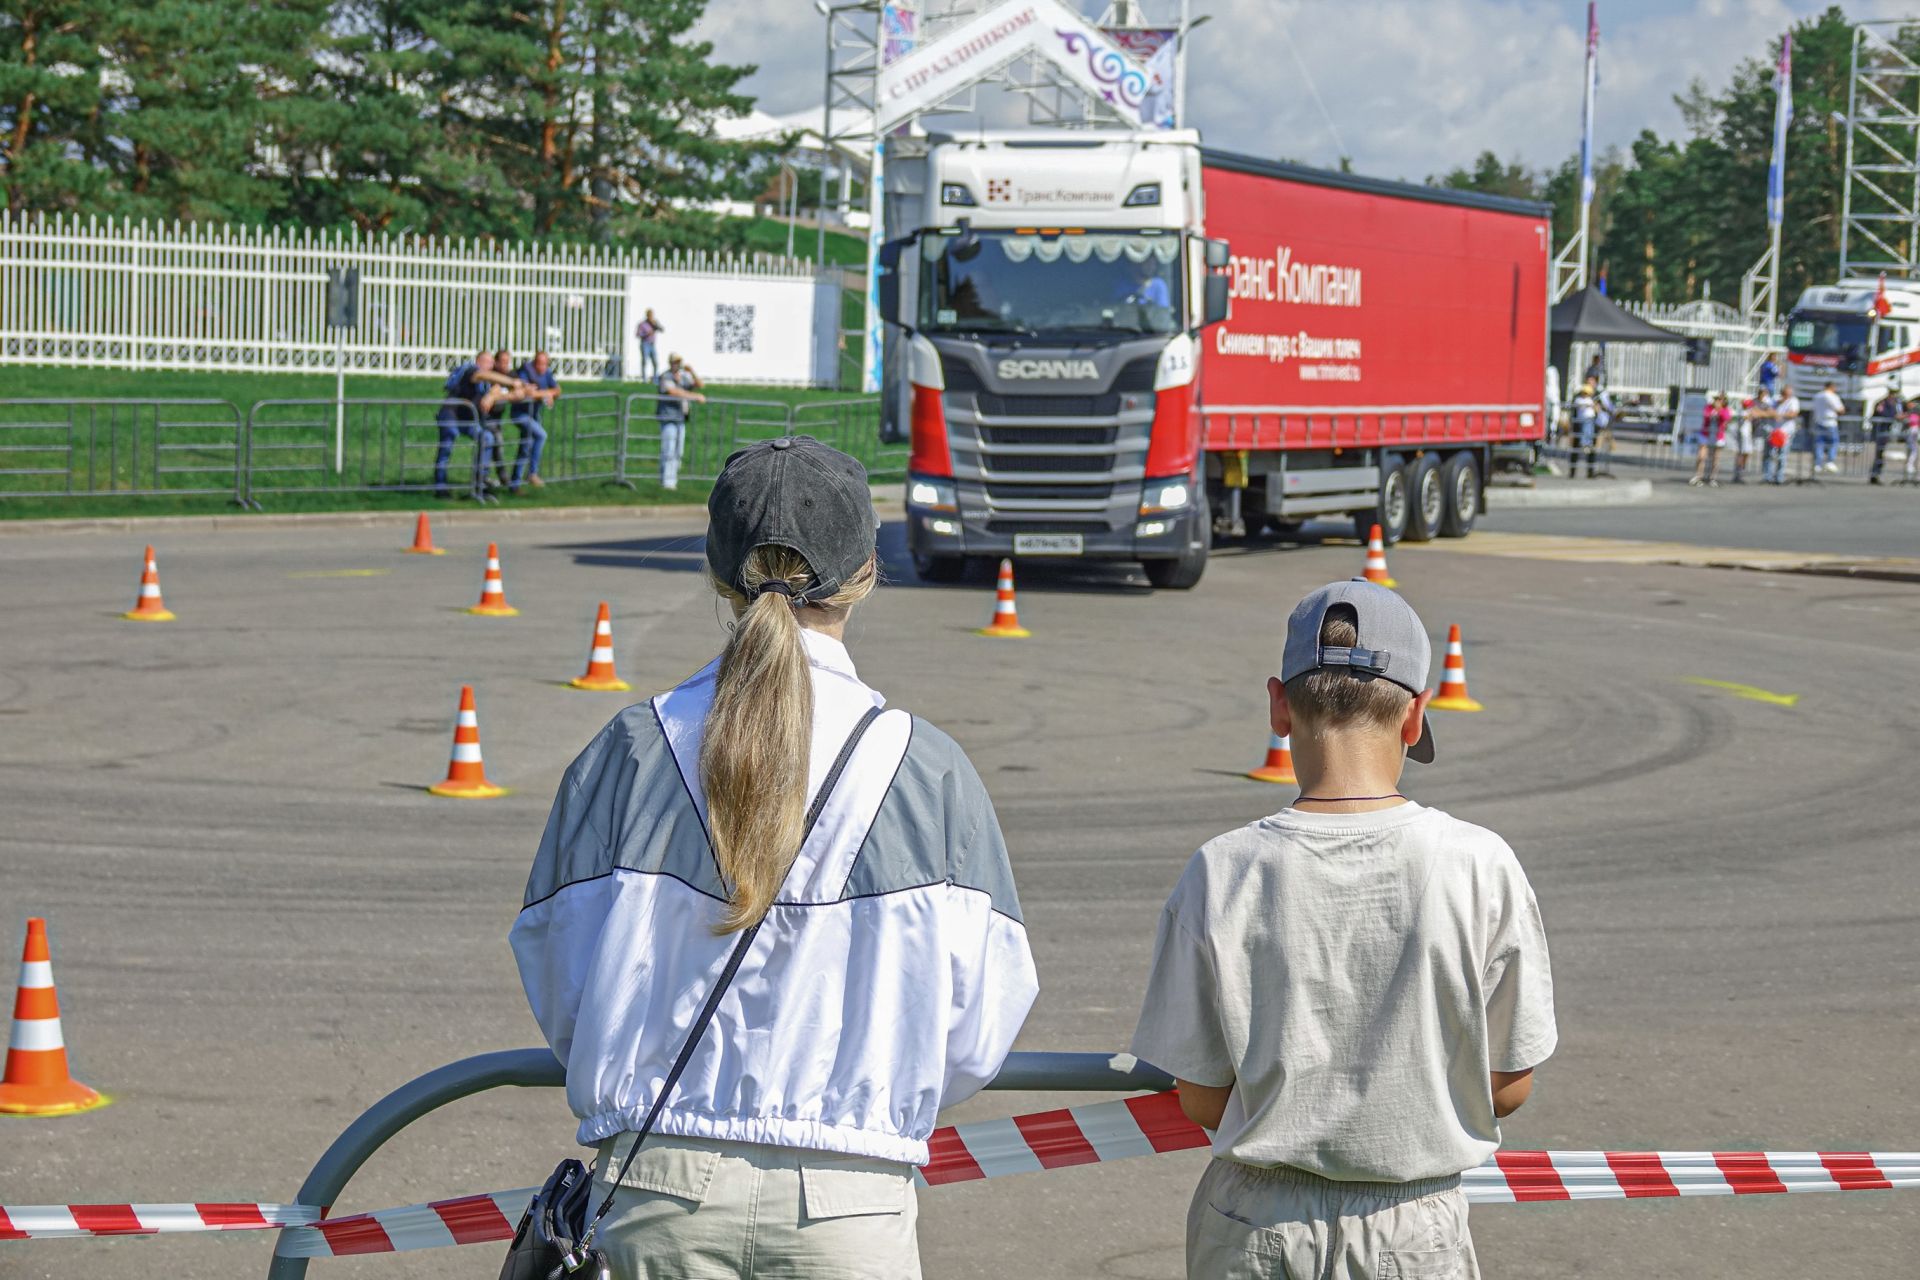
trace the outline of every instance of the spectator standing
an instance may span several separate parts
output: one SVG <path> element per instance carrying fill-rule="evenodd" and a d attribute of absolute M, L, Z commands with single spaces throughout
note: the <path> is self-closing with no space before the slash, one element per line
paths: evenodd
<path fill-rule="evenodd" d="M 1280 673 L 1266 685 L 1272 731 L 1290 736 L 1302 794 L 1287 809 L 1207 842 L 1189 861 L 1159 918 L 1153 961 L 1131 1052 L 1176 1076 L 1181 1110 L 1211 1134 L 1211 1157 L 1187 1213 L 1186 1274 L 1191 1280 L 1241 1280 L 1280 1276 L 1319 1280 L 1471 1280 L 1478 1275 L 1459 1176 L 1490 1158 L 1502 1142 L 1499 1121 L 1527 1101 L 1535 1069 L 1555 1051 L 1557 1035 L 1548 947 L 1536 898 L 1512 849 L 1496 834 L 1400 794 L 1405 759 L 1431 763 L 1435 752 L 1425 716 L 1431 647 L 1424 624 L 1400 595 L 1374 584 L 1348 581 L 1312 591 L 1289 616 Z"/>
<path fill-rule="evenodd" d="M 1905 436 L 1906 455 L 1903 468 L 1903 483 L 1911 485 L 1920 482 L 1920 398 L 1908 403 Z"/>
<path fill-rule="evenodd" d="M 657 353 L 657 340 L 664 327 L 656 318 L 653 310 L 649 308 L 636 328 L 640 351 L 640 373 L 643 378 L 656 379 L 660 371 Z"/>
<path fill-rule="evenodd" d="M 1583 376 L 1583 381 L 1593 384 L 1597 388 L 1604 386 L 1605 378 L 1604 349 L 1597 347 Z"/>
<path fill-rule="evenodd" d="M 670 490 L 677 489 L 679 469 L 684 453 L 690 403 L 705 403 L 706 398 L 700 389 L 704 383 L 678 353 L 670 353 L 667 368 L 660 373 L 656 381 L 659 394 L 657 405 L 660 439 L 661 487 Z"/>
<path fill-rule="evenodd" d="M 552 371 L 550 354 L 540 350 L 515 372 L 515 377 L 530 389 L 530 394 L 516 406 L 512 419 L 521 432 L 511 489 L 516 492 L 523 484 L 543 488 L 545 483 L 538 472 L 548 433 L 542 420 L 543 411 L 560 397 L 562 389 Z"/>
<path fill-rule="evenodd" d="M 878 581 L 874 511 L 862 465 L 808 437 L 761 440 L 731 457 L 710 495 L 705 567 L 734 618 L 723 654 L 673 689 L 615 715 L 563 777 L 510 938 L 531 1010 L 565 1069 L 578 1142 L 599 1147 L 591 1202 L 612 1201 L 601 1240 L 614 1277 L 920 1277 L 913 1166 L 927 1163 L 938 1111 L 970 1097 L 998 1074 L 1037 994 L 1037 979 L 1003 837 L 979 775 L 950 738 L 862 682 L 844 641 L 849 616 Z"/>
<path fill-rule="evenodd" d="M 1776 358 L 1778 353 L 1769 353 L 1759 367 L 1758 376 L 1760 388 L 1771 396 L 1777 395 L 1780 370 Z"/>
<path fill-rule="evenodd" d="M 1599 410 L 1596 384 L 1589 380 L 1584 382 L 1572 401 L 1571 410 L 1573 434 L 1569 456 L 1569 479 L 1577 475 L 1582 450 L 1586 453 L 1588 478 L 1593 478 L 1595 465 L 1594 450 L 1597 431 Z"/>
<path fill-rule="evenodd" d="M 446 475 L 455 438 L 466 436 L 476 439 L 475 481 L 473 487 L 478 490 L 490 457 L 497 464 L 499 455 L 498 436 L 489 430 L 482 405 L 491 391 L 497 389 L 490 380 L 494 369 L 494 355 L 480 350 L 473 359 L 457 365 L 450 373 L 443 388 L 446 398 L 436 416 L 439 438 L 434 475 L 434 496 L 445 499 L 451 496 Z"/>
<path fill-rule="evenodd" d="M 1771 426 L 1773 407 L 1773 395 L 1763 388 L 1755 395 L 1743 400 L 1734 433 L 1734 468 L 1731 483 L 1745 484 L 1745 471 L 1749 468 L 1757 439 L 1764 439 Z"/>
<path fill-rule="evenodd" d="M 1695 472 L 1688 482 L 1690 486 L 1719 487 L 1716 475 L 1718 455 L 1726 440 L 1730 413 L 1726 393 L 1721 393 L 1710 398 L 1704 407 Z"/>
<path fill-rule="evenodd" d="M 1815 397 L 1812 408 L 1812 429 L 1810 445 L 1810 476 L 1813 471 L 1835 472 L 1839 470 L 1837 459 L 1840 430 L 1840 419 L 1845 411 L 1845 403 L 1836 391 L 1834 382 L 1828 381 Z"/>
<path fill-rule="evenodd" d="M 1869 484 L 1881 485 L 1885 456 L 1895 434 L 1903 428 L 1907 414 L 1905 403 L 1896 391 L 1890 391 L 1873 409 L 1871 424 L 1874 453 L 1869 476 Z"/>
<path fill-rule="evenodd" d="M 1789 383 L 1773 412 L 1773 424 L 1767 439 L 1767 448 L 1763 456 L 1763 482 L 1778 485 L 1784 483 L 1786 460 L 1798 430 L 1798 419 L 1801 407 Z"/>

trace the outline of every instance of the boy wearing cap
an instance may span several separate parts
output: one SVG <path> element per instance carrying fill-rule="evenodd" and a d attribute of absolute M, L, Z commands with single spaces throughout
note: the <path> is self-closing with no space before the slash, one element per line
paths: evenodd
<path fill-rule="evenodd" d="M 1187 1216 L 1187 1271 L 1190 1278 L 1477 1278 L 1459 1174 L 1484 1162 L 1499 1146 L 1498 1120 L 1527 1100 L 1533 1071 L 1557 1043 L 1547 948 L 1535 897 L 1512 851 L 1496 834 L 1408 800 L 1398 787 L 1405 756 L 1430 763 L 1434 747 L 1426 716 L 1431 643 L 1415 611 L 1394 592 L 1356 579 L 1313 591 L 1291 613 L 1281 674 L 1267 682 L 1272 730 L 1289 736 L 1302 794 L 1288 809 L 1207 843 L 1192 857 L 1163 912 L 1133 1053 L 1178 1077 L 1183 1111 L 1213 1133 L 1212 1154 Z"/>

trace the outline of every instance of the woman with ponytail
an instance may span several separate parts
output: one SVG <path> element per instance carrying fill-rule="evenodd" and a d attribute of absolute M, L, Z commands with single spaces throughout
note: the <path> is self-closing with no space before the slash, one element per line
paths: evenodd
<path fill-rule="evenodd" d="M 709 500 L 708 570 L 736 620 L 721 656 L 675 689 L 618 714 L 575 761 L 562 781 L 510 939 L 533 1012 L 563 1065 L 580 1143 L 598 1148 L 593 1201 L 613 1197 L 598 1237 L 618 1278 L 765 1276 L 919 1277 L 912 1167 L 926 1163 L 937 1111 L 974 1093 L 996 1074 L 1038 990 L 1005 847 L 986 790 L 956 743 L 861 683 L 843 641 L 848 616 L 876 586 L 875 517 L 861 464 L 807 436 L 759 443 L 731 457 Z"/>

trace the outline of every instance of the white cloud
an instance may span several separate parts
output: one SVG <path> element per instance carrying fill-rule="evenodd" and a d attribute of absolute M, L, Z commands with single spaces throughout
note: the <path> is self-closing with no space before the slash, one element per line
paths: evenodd
<path fill-rule="evenodd" d="M 1213 16 L 1192 38 L 1189 116 L 1215 146 L 1331 166 L 1341 152 L 1286 46 L 1288 32 L 1359 172 L 1414 180 L 1463 164 L 1485 149 L 1541 167 L 1556 165 L 1578 148 L 1586 9 L 1580 0 L 1197 0 L 1194 9 Z M 1625 145 L 1645 127 L 1676 137 L 1684 127 L 1671 99 L 1696 76 L 1718 89 L 1741 59 L 1757 56 L 1794 21 L 1824 9 L 1826 0 L 1601 0 L 1602 80 L 1595 118 L 1598 145 Z M 823 24 L 808 0 L 713 0 L 700 29 L 724 60 L 761 64 L 746 86 L 773 113 L 819 105 L 822 96 Z M 1863 0 L 1848 7 L 1860 17 L 1894 11 L 1904 0 Z"/>

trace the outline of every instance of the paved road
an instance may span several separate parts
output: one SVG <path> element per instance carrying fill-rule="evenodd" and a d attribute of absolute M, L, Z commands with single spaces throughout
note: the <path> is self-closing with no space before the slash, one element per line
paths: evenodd
<path fill-rule="evenodd" d="M 1920 553 L 1920 486 L 1870 486 L 1850 478 L 1815 486 L 1724 485 L 1716 490 L 1691 489 L 1680 474 L 1621 466 L 1622 479 L 1646 477 L 1653 481 L 1653 500 L 1627 507 L 1501 508 L 1499 488 L 1493 489 L 1483 527 L 1493 530 L 1630 538 L 1752 548 L 1872 556 L 1913 556 Z"/>
<path fill-rule="evenodd" d="M 504 940 L 553 785 L 572 754 L 621 702 L 557 687 L 581 668 L 595 601 L 612 600 L 620 667 L 643 694 L 668 685 L 709 658 L 721 636 L 692 529 L 614 518 L 603 523 L 499 527 L 514 621 L 463 617 L 479 586 L 478 532 L 449 530 L 450 557 L 401 557 L 404 531 L 371 529 L 175 534 L 158 550 L 173 626 L 122 624 L 142 538 L 95 534 L 9 540 L 0 570 L 0 945 L 15 947 L 24 915 L 50 916 L 68 1037 L 82 1075 L 118 1101 L 82 1118 L 0 1124 L 0 1202 L 290 1198 L 313 1158 L 358 1110 L 401 1081 L 464 1054 L 537 1042 Z M 1393 568 L 1435 632 L 1464 625 L 1472 689 L 1489 711 L 1440 720 L 1441 762 L 1408 777 L 1415 795 L 1505 833 L 1533 875 L 1554 945 L 1563 1045 L 1507 1134 L 1513 1147 L 1912 1149 L 1920 1138 L 1919 880 L 1913 870 L 1920 588 L 1789 576 L 1471 556 L 1440 546 L 1396 555 Z M 1240 779 L 1265 746 L 1259 687 L 1276 660 L 1285 611 L 1304 589 L 1359 567 L 1353 545 L 1224 552 L 1195 593 L 1154 595 L 1135 580 L 1024 573 L 1020 604 L 1032 641 L 978 640 L 991 590 L 917 588 L 889 530 L 896 579 L 856 619 L 851 646 L 868 680 L 956 734 L 993 789 L 1014 853 L 1044 986 L 1022 1048 L 1119 1049 L 1131 1031 L 1157 907 L 1196 843 L 1280 805 L 1288 793 Z M 1907 1275 L 1920 1268 L 1920 1194 L 1849 1195 L 1487 1208 L 1474 1217 L 1486 1274 L 1502 1278 Z M 1189 1154 L 929 1191 L 922 1200 L 929 1277 L 1178 1277 L 1183 1209 L 1202 1158 Z M 474 1099 L 407 1132 L 363 1173 L 343 1209 L 534 1182 L 569 1145 L 571 1122 L 556 1091 Z M 269 1242 L 258 1237 L 0 1245 L 4 1277 L 226 1278 L 264 1268 Z M 434 801 L 418 789 L 443 773 L 457 683 L 476 682 L 488 770 L 516 794 L 487 804 Z M 466 1276 L 496 1265 L 492 1248 L 318 1264 L 331 1276 Z M 1056 1100 L 990 1093 L 958 1110 L 959 1119 L 1007 1114 Z M 1789 708 L 1687 683 L 1694 676 L 1800 695 Z"/>

